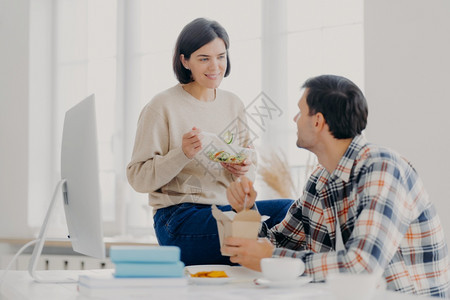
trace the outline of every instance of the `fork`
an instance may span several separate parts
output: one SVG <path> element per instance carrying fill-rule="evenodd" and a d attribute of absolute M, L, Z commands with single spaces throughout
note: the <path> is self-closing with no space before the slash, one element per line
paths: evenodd
<path fill-rule="evenodd" d="M 245 193 L 244 202 L 244 210 L 246 210 L 246 206 L 248 205 L 246 205 L 247 199 L 247 193 Z"/>
<path fill-rule="evenodd" d="M 243 210 L 246 210 L 246 208 L 247 204 L 246 206 L 247 200 L 247 193 L 245 193 L 244 201 L 244 205 Z M 238 182 L 241 182 L 241 178 L 239 176 L 237 179 Z"/>

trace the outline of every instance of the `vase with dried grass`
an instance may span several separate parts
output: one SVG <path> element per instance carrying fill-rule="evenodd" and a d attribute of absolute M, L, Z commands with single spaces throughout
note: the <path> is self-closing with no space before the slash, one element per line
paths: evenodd
<path fill-rule="evenodd" d="M 274 191 L 278 193 L 280 197 L 284 198 L 288 198 L 292 199 L 295 198 L 297 192 L 292 177 L 287 159 L 284 153 L 278 150 L 279 151 L 271 151 L 267 154 L 263 154 L 258 167 L 258 171 L 267 185 L 273 189 Z"/>

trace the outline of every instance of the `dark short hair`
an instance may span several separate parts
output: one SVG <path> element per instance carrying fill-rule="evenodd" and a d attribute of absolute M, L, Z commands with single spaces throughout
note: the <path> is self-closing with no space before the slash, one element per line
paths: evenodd
<path fill-rule="evenodd" d="M 223 39 L 227 52 L 227 68 L 225 72 L 224 77 L 229 75 L 231 67 L 228 53 L 229 45 L 229 38 L 226 31 L 218 22 L 201 18 L 197 18 L 185 26 L 179 35 L 175 46 L 173 58 L 173 70 L 179 82 L 185 84 L 193 81 L 190 70 L 185 69 L 181 61 L 180 55 L 183 54 L 185 59 L 189 59 L 192 53 L 217 38 Z"/>
<path fill-rule="evenodd" d="M 338 139 L 342 139 L 353 138 L 364 130 L 367 124 L 368 112 L 368 106 L 365 98 L 358 86 L 348 79 L 340 76 L 332 75 L 321 75 L 307 80 L 301 88 L 308 88 L 306 101 L 309 108 L 309 114 L 313 115 L 317 113 L 322 113 L 329 128 L 332 135 Z"/>

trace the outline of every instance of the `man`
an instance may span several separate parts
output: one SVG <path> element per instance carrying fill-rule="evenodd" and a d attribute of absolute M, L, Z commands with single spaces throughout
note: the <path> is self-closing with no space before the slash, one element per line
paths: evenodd
<path fill-rule="evenodd" d="M 309 79 L 303 84 L 304 92 L 298 104 L 300 112 L 294 118 L 298 131 L 297 146 L 309 150 L 317 156 L 319 165 L 311 175 L 300 198 L 293 204 L 282 222 L 270 229 L 263 225 L 260 236 L 268 239 L 253 240 L 236 238 L 227 238 L 221 251 L 232 254 L 231 261 L 255 270 L 260 270 L 260 259 L 267 257 L 292 257 L 302 259 L 305 263 L 307 274 L 313 277 L 315 281 L 323 281 L 330 273 L 382 273 L 388 289 L 408 293 L 445 297 L 449 286 L 448 265 L 448 251 L 440 221 L 433 205 L 429 200 L 421 180 L 411 164 L 394 151 L 368 143 L 362 133 L 367 123 L 368 109 L 365 97 L 357 86 L 346 78 L 330 75 L 324 75 Z M 243 177 L 241 181 L 232 183 L 227 190 L 228 201 L 236 211 L 242 210 L 244 197 L 247 193 L 247 203 L 254 204 L 256 192 L 247 178 Z M 335 248 L 341 238 L 343 242 L 342 250 Z"/>

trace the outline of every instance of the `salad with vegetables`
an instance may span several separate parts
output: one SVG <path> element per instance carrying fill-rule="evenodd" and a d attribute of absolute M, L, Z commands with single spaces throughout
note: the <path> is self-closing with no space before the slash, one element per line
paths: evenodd
<path fill-rule="evenodd" d="M 221 151 L 210 151 L 208 154 L 209 158 L 214 161 L 219 162 L 230 163 L 237 164 L 241 163 L 247 158 L 246 154 L 241 152 L 234 155 L 224 150 L 219 150 Z"/>
<path fill-rule="evenodd" d="M 251 153 L 251 149 L 241 147 L 233 144 L 235 141 L 233 132 L 227 131 L 220 137 L 215 134 L 207 132 L 202 132 L 203 135 L 210 141 L 212 146 L 212 150 L 204 152 L 209 159 L 215 162 L 220 162 L 234 164 L 239 164 L 249 157 Z"/>

